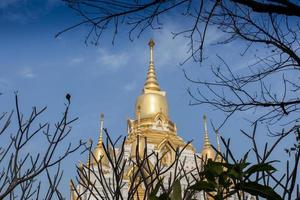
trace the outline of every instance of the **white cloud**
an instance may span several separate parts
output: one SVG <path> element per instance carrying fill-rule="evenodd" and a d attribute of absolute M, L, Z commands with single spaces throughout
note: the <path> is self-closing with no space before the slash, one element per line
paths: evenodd
<path fill-rule="evenodd" d="M 32 20 L 37 19 L 38 15 L 39 9 L 33 7 L 29 0 L 0 0 L 0 10 L 3 12 L 0 12 L 0 19 L 2 19 L 6 21 L 10 21 L 22 23 L 26 23 Z"/>
<path fill-rule="evenodd" d="M 209 46 L 207 45 L 211 45 L 217 42 L 222 39 L 225 35 L 225 33 L 217 29 L 216 27 L 212 26 L 207 30 L 207 31 L 204 45 Z"/>
<path fill-rule="evenodd" d="M 157 59 L 158 66 L 166 66 L 175 67 L 169 64 L 173 64 L 177 65 L 181 63 L 187 59 L 190 55 L 188 43 L 191 41 L 183 35 L 179 35 L 174 38 L 172 32 L 178 32 L 182 30 L 186 30 L 187 28 L 180 24 L 175 22 L 169 23 L 164 25 L 163 29 L 154 32 L 154 39 L 157 45 L 157 50 L 155 50 L 155 54 Z M 221 32 L 216 28 L 213 27 L 208 30 L 205 40 L 205 48 L 209 48 L 209 46 L 213 44 L 219 40 L 224 37 L 224 33 Z"/>
<path fill-rule="evenodd" d="M 175 24 L 168 24 L 160 31 L 154 33 L 154 39 L 157 45 L 157 47 L 154 52 L 155 61 L 158 65 L 156 66 L 161 67 L 168 66 L 173 67 L 175 66 L 170 66 L 170 64 L 175 64 L 177 65 L 184 60 L 187 56 L 187 41 L 182 37 L 180 37 L 173 39 L 171 34 L 172 30 L 176 29 L 177 28 Z"/>
<path fill-rule="evenodd" d="M 129 55 L 126 53 L 120 53 L 118 54 L 110 52 L 105 49 L 102 49 L 99 51 L 100 55 L 97 61 L 97 64 L 101 64 L 104 67 L 111 70 L 116 70 L 123 66 L 124 66 L 128 63 L 129 59 Z"/>
<path fill-rule="evenodd" d="M 20 75 L 25 78 L 32 78 L 36 77 L 36 75 L 33 71 L 32 68 L 28 67 L 23 68 L 20 72 Z"/>

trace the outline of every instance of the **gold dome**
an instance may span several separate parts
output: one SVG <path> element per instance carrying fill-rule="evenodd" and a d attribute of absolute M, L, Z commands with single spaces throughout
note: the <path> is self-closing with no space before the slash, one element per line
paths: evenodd
<path fill-rule="evenodd" d="M 154 64 L 153 57 L 153 53 L 154 41 L 151 39 L 149 43 L 150 51 L 150 62 L 145 84 L 142 93 L 137 99 L 135 107 L 135 110 L 136 118 L 140 117 L 141 119 L 144 118 L 154 117 L 157 113 L 161 113 L 168 117 L 168 105 L 165 91 L 161 91 L 159 85 L 157 81 Z"/>
<path fill-rule="evenodd" d="M 163 94 L 155 92 L 155 93 L 151 91 L 147 91 L 140 95 L 137 99 L 135 108 L 136 112 L 136 117 L 145 118 L 154 117 L 157 113 L 161 113 L 168 117 L 168 106 L 166 96 Z M 139 115 L 140 113 L 140 117 Z"/>
<path fill-rule="evenodd" d="M 97 164 L 96 163 L 101 161 L 102 164 L 107 166 L 108 164 L 108 159 L 104 149 L 103 148 L 102 144 L 98 144 L 96 148 L 94 149 L 93 154 L 95 158 L 94 160 L 93 158 L 91 163 L 93 164 Z"/>
<path fill-rule="evenodd" d="M 215 153 L 213 149 L 211 148 L 203 148 L 201 152 L 202 158 L 205 159 L 210 159 L 214 160 L 215 158 Z"/>

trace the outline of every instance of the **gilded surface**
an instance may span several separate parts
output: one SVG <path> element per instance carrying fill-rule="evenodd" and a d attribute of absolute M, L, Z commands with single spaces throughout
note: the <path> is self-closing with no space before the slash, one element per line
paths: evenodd
<path fill-rule="evenodd" d="M 186 142 L 182 138 L 177 135 L 177 130 L 176 126 L 169 117 L 168 112 L 168 104 L 166 94 L 166 92 L 161 90 L 156 76 L 154 62 L 154 41 L 150 40 L 149 44 L 150 50 L 150 61 L 145 83 L 141 94 L 137 98 L 135 106 L 135 119 L 127 119 L 128 136 L 125 142 L 125 146 L 128 147 L 129 157 L 133 159 L 135 158 L 138 150 L 139 155 L 143 156 L 146 145 L 150 145 L 152 150 L 158 152 L 162 155 L 166 155 L 161 160 L 162 164 L 167 165 L 171 164 L 175 158 L 175 153 L 173 149 L 185 147 L 189 155 L 194 156 L 196 153 L 195 148 L 190 144 L 186 145 Z M 101 163 L 107 169 L 107 173 L 109 173 L 109 163 L 102 145 L 103 139 L 102 133 L 103 127 L 103 115 L 101 115 L 99 140 L 96 147 L 93 152 L 94 154 L 94 158 L 89 157 L 88 163 L 94 164 L 101 159 Z M 197 155 L 205 159 L 206 158 L 216 159 L 216 152 L 214 150 L 211 146 L 209 139 L 207 127 L 206 116 L 203 117 L 204 127 L 204 141 L 201 153 Z M 124 180 L 129 180 L 131 175 L 134 170 L 133 166 L 128 166 L 127 172 L 124 176 Z M 138 194 L 134 198 L 144 197 L 144 189 L 141 185 L 138 190 Z M 218 133 L 216 132 L 217 135 L 218 151 L 221 151 L 218 139 Z M 217 159 L 222 160 L 218 155 Z M 137 144 L 139 148 L 136 148 Z"/>

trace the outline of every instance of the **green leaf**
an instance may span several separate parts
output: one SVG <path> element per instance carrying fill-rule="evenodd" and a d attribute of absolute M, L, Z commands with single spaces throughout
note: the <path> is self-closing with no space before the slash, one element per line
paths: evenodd
<path fill-rule="evenodd" d="M 257 164 L 252 166 L 246 170 L 246 174 L 249 176 L 257 172 L 259 172 L 266 171 L 264 172 L 271 171 L 276 171 L 276 169 L 268 163 L 259 163 L 261 164 Z"/>
<path fill-rule="evenodd" d="M 207 161 L 209 162 L 205 165 L 204 170 L 204 172 L 207 172 L 213 175 L 214 176 L 219 176 L 223 171 L 223 165 L 221 163 L 212 161 L 210 160 Z"/>
<path fill-rule="evenodd" d="M 250 150 L 244 155 L 243 159 L 243 163 L 246 163 L 246 161 L 248 157 Z"/>
<path fill-rule="evenodd" d="M 227 175 L 228 174 L 224 173 L 220 175 L 218 179 L 219 183 L 219 185 L 223 186 L 224 188 L 228 188 L 232 185 L 232 181 L 231 180 Z"/>
<path fill-rule="evenodd" d="M 251 163 L 243 162 L 242 163 L 238 163 L 233 165 L 229 167 L 227 173 L 230 178 L 237 179 L 241 180 L 244 176 L 244 171 L 243 173 L 244 169 Z"/>
<path fill-rule="evenodd" d="M 157 199 L 158 200 L 170 200 L 169 196 L 167 195 L 169 194 L 164 193 L 160 195 Z"/>
<path fill-rule="evenodd" d="M 171 200 L 182 200 L 181 195 L 182 191 L 181 193 L 181 187 L 180 180 L 177 179 L 174 183 L 173 182 L 172 189 Z"/>
<path fill-rule="evenodd" d="M 244 161 L 240 163 L 237 163 L 236 166 L 240 169 L 238 170 L 243 171 L 246 167 L 250 165 L 250 163 L 245 161 Z"/>
<path fill-rule="evenodd" d="M 229 168 L 227 172 L 227 174 L 230 178 L 237 179 L 241 179 L 242 177 L 242 172 L 238 169 L 240 168 L 234 167 L 230 168 Z"/>
<path fill-rule="evenodd" d="M 190 189 L 194 191 L 200 191 L 211 192 L 216 190 L 216 184 L 212 182 L 203 181 L 199 181 L 193 185 L 188 189 Z"/>
<path fill-rule="evenodd" d="M 162 182 L 163 179 L 159 179 L 159 180 L 154 189 L 150 194 L 149 196 L 149 200 L 154 200 L 158 199 L 156 196 L 156 195 L 158 192 L 161 186 Z"/>
<path fill-rule="evenodd" d="M 283 200 L 280 195 L 277 194 L 271 187 L 262 185 L 255 182 L 248 182 L 246 183 L 240 183 L 236 184 L 236 188 L 239 190 L 241 190 L 253 195 L 257 195 L 261 197 L 265 198 L 269 200 Z"/>

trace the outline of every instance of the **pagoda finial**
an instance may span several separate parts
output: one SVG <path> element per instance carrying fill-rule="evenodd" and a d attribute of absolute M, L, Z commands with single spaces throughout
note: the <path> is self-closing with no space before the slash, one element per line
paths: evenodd
<path fill-rule="evenodd" d="M 216 135 L 217 147 L 218 152 L 221 153 L 221 148 L 219 138 L 219 133 L 217 129 L 215 131 Z"/>
<path fill-rule="evenodd" d="M 103 140 L 103 131 L 104 119 L 104 115 L 105 114 L 101 113 L 100 120 L 100 133 L 98 142 L 98 146 L 102 146 Z"/>
<path fill-rule="evenodd" d="M 219 138 L 219 133 L 217 129 L 215 131 L 216 135 L 217 147 L 217 152 L 218 150 L 216 159 L 218 162 L 222 162 L 221 149 Z"/>
<path fill-rule="evenodd" d="M 204 142 L 203 147 L 201 153 L 203 159 L 204 157 L 204 160 L 211 159 L 215 160 L 215 154 L 214 150 L 211 145 L 209 139 L 208 133 L 207 122 L 206 115 L 203 116 L 204 130 Z"/>
<path fill-rule="evenodd" d="M 154 39 L 150 39 L 149 43 L 148 44 L 150 48 L 150 59 L 149 68 L 147 74 L 146 81 L 144 85 L 144 89 L 146 89 L 160 91 L 160 89 L 159 85 L 157 81 L 155 70 L 154 63 L 154 53 L 153 51 L 155 44 L 153 40 Z"/>
<path fill-rule="evenodd" d="M 153 48 L 154 50 L 155 43 L 153 39 L 150 39 L 149 43 L 148 44 L 150 48 L 150 63 L 154 63 L 153 52 Z"/>
<path fill-rule="evenodd" d="M 207 119 L 205 113 L 203 117 L 204 129 L 205 133 L 204 134 L 204 148 L 207 147 L 211 147 L 211 145 L 209 139 L 207 125 Z"/>

